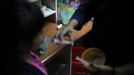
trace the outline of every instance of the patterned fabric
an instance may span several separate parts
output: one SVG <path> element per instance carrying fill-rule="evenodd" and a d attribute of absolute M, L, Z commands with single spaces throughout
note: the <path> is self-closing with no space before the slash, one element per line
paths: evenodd
<path fill-rule="evenodd" d="M 43 73 L 46 75 L 48 75 L 47 69 L 41 62 L 40 57 L 33 52 L 30 52 L 33 57 L 34 55 L 35 59 L 31 64 L 32 65 L 38 69 Z"/>

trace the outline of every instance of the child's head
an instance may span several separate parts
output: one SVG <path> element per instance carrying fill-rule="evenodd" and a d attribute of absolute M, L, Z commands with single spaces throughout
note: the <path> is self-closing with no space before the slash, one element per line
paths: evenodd
<path fill-rule="evenodd" d="M 4 42 L 3 45 L 7 51 L 5 52 L 9 52 L 11 56 L 16 56 L 16 54 L 20 56 L 24 53 L 29 52 L 29 50 L 36 51 L 38 47 L 39 48 L 43 41 L 45 37 L 45 36 L 42 29 L 43 28 L 45 24 L 45 20 L 43 15 L 39 7 L 32 3 L 28 2 L 28 0 L 18 0 L 6 1 L 6 0 L 0 3 L 4 5 L 0 5 L 2 10 L 2 12 L 0 14 L 1 19 L 2 19 L 1 23 L 3 27 L 1 27 L 3 30 L 2 34 Z"/>

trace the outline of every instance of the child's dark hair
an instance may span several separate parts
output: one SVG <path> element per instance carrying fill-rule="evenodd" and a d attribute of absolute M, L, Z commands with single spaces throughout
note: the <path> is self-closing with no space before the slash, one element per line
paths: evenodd
<path fill-rule="evenodd" d="M 44 25 L 44 21 L 45 21 L 42 13 L 39 8 L 39 7 L 32 3 L 25 2 L 21 2 L 21 0 L 15 8 L 16 10 L 15 9 L 16 14 L 15 17 L 16 15 L 15 21 L 16 19 L 16 24 L 14 24 L 18 26 L 15 27 L 17 27 L 17 31 L 19 32 L 16 33 L 18 38 L 20 38 L 17 40 L 21 41 L 19 43 L 19 50 L 23 49 L 22 50 L 22 51 L 27 50 L 31 48 L 33 44 L 32 43 L 34 42 L 32 42 L 37 34 L 41 32 L 41 28 L 42 29 Z"/>
<path fill-rule="evenodd" d="M 28 0 L 1 0 L 0 3 L 0 10 L 1 8 L 0 16 L 1 22 L 0 20 L 1 25 L 0 30 L 2 30 L 1 33 L 1 43 L 3 48 L 4 48 L 3 52 L 0 52 L 5 54 L 4 59 L 6 59 L 9 63 L 5 65 L 11 64 L 11 61 L 13 61 L 19 58 L 19 54 L 21 54 L 25 52 L 32 47 L 33 40 L 37 34 L 41 32 L 41 30 L 45 24 L 45 20 L 43 15 L 39 7 L 32 3 L 28 2 Z"/>

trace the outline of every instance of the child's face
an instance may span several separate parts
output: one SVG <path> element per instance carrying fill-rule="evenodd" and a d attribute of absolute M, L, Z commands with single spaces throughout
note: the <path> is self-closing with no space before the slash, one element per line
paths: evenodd
<path fill-rule="evenodd" d="M 39 33 L 35 38 L 33 42 L 33 45 L 32 50 L 38 50 L 40 44 L 42 43 L 45 36 L 43 31 Z"/>

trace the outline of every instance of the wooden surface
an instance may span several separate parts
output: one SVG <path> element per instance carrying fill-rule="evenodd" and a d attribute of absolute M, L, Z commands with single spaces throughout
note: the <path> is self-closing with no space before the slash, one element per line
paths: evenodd
<path fill-rule="evenodd" d="M 42 64 L 44 62 L 48 62 L 48 60 L 51 60 L 54 56 L 55 58 L 56 53 L 57 55 L 59 51 L 60 52 L 66 45 L 57 45 L 50 42 L 49 44 L 48 51 L 46 54 L 41 56 Z M 83 36 L 87 33 L 92 29 L 92 21 L 90 21 L 84 25 L 81 30 L 78 31 L 74 30 L 75 34 L 74 35 L 74 40 L 77 40 Z M 46 24 L 46 25 L 43 30 L 44 30 L 46 36 L 47 35 L 49 39 L 50 41 L 54 36 L 55 32 L 56 34 L 56 29 L 57 25 L 54 23 L 49 22 L 47 23 Z"/>

